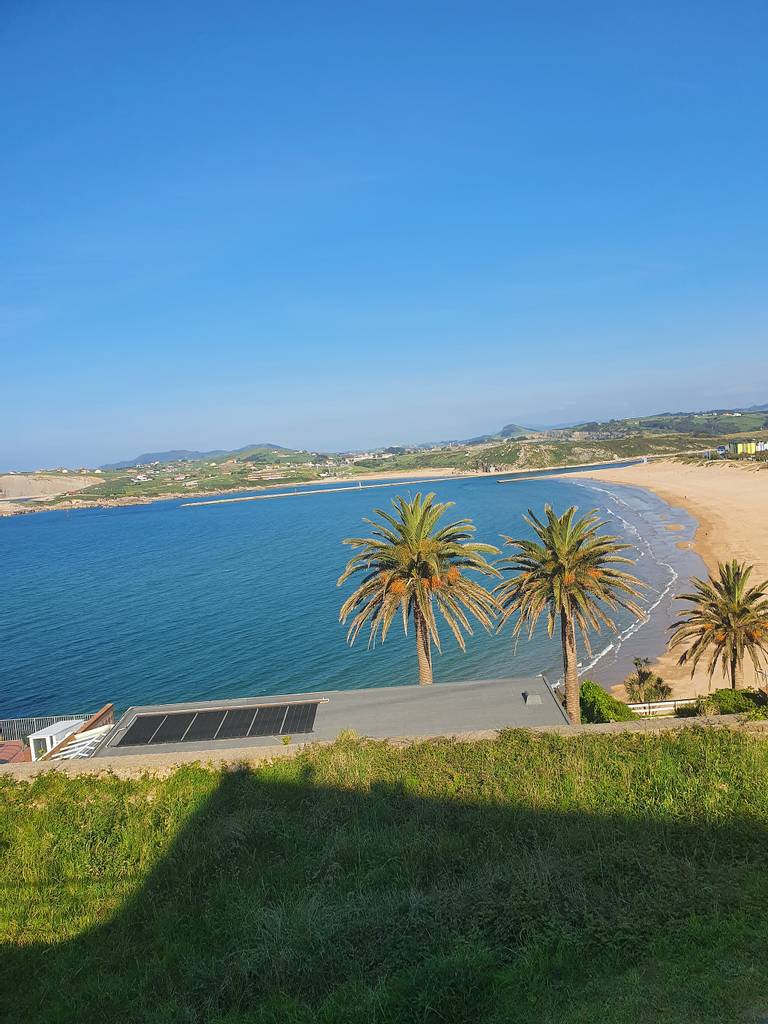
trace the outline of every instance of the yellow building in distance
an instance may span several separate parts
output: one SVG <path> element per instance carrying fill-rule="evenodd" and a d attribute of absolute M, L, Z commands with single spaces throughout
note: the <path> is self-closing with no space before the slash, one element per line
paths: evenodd
<path fill-rule="evenodd" d="M 729 444 L 730 453 L 737 456 L 744 455 L 755 455 L 757 452 L 757 442 L 753 440 L 749 441 L 733 440 Z"/>

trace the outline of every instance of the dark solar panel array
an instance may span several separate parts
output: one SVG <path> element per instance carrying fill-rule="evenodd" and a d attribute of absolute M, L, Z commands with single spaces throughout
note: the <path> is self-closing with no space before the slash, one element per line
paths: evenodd
<path fill-rule="evenodd" d="M 289 705 L 281 706 L 268 706 L 260 707 L 248 732 L 248 736 L 259 736 L 280 735 L 286 712 Z"/>
<path fill-rule="evenodd" d="M 226 711 L 220 710 L 215 711 L 204 711 L 197 713 L 189 729 L 183 737 L 183 741 L 204 740 L 209 740 L 214 739 L 226 715 Z"/>
<path fill-rule="evenodd" d="M 156 743 L 171 742 L 178 742 L 184 736 L 195 717 L 194 713 L 183 713 L 169 715 L 164 719 L 155 732 L 150 742 Z"/>
<path fill-rule="evenodd" d="M 243 708 L 233 709 L 227 712 L 226 717 L 219 730 L 217 736 L 220 739 L 228 739 L 239 738 L 247 736 L 250 725 L 255 715 L 255 709 L 252 707 L 248 708 Z"/>
<path fill-rule="evenodd" d="M 299 704 L 264 705 L 238 708 L 139 715 L 118 742 L 118 746 L 134 746 L 209 740 L 215 740 L 312 733 L 319 703 L 307 702 Z"/>

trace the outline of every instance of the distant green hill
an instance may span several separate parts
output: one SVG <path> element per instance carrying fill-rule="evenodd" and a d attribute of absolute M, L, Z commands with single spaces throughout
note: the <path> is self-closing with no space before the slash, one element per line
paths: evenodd
<path fill-rule="evenodd" d="M 766 407 L 755 406 L 748 409 L 735 408 L 694 412 L 667 412 L 644 417 L 585 422 L 577 425 L 574 429 L 591 432 L 669 433 L 686 434 L 694 434 L 700 436 L 716 436 L 742 432 L 759 431 L 768 424 L 768 420 Z"/>
<path fill-rule="evenodd" d="M 531 429 L 514 423 L 511 423 L 504 426 L 499 432 L 498 436 L 506 438 L 510 438 L 526 436 L 533 432 Z"/>
<path fill-rule="evenodd" d="M 163 464 L 171 462 L 182 461 L 218 460 L 231 457 L 238 457 L 243 458 L 254 452 L 288 452 L 292 450 L 279 445 L 266 442 L 246 446 L 231 451 L 221 450 L 202 451 L 184 450 L 173 450 L 140 454 L 133 459 L 104 465 L 99 468 L 106 470 L 119 470 L 141 465 L 146 465 L 156 462 Z"/>

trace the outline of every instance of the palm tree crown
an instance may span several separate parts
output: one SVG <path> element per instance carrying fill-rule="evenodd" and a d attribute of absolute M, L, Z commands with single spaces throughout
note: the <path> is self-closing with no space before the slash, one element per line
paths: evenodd
<path fill-rule="evenodd" d="M 678 621 L 672 624 L 671 647 L 689 644 L 677 660 L 680 665 L 690 664 L 692 676 L 702 658 L 708 657 L 707 671 L 711 679 L 718 667 L 729 676 L 732 689 L 736 688 L 737 677 L 742 668 L 745 656 L 749 657 L 756 670 L 768 661 L 768 580 L 750 587 L 748 583 L 754 567 L 734 561 L 719 564 L 717 578 L 711 575 L 707 581 L 696 578 L 690 580 L 696 591 L 678 596 L 678 600 L 690 602 L 691 607 L 682 612 Z"/>
<path fill-rule="evenodd" d="M 653 670 L 649 659 L 638 657 L 632 660 L 636 671 L 628 676 L 624 683 L 625 688 L 629 701 L 633 703 L 647 703 L 667 700 L 671 696 L 672 688 Z"/>
<path fill-rule="evenodd" d="M 639 617 L 645 613 L 634 601 L 644 584 L 634 576 L 618 567 L 634 564 L 634 560 L 619 554 L 632 546 L 599 531 L 608 524 L 600 520 L 596 509 L 578 520 L 575 505 L 559 516 L 546 504 L 543 522 L 530 510 L 524 518 L 534 532 L 534 539 L 516 539 L 505 535 L 505 543 L 516 550 L 513 556 L 497 563 L 503 570 L 515 574 L 498 586 L 495 591 L 501 610 L 499 629 L 514 615 L 518 616 L 512 635 L 518 635 L 526 624 L 531 637 L 542 614 L 546 613 L 548 635 L 553 636 L 558 616 L 560 620 L 565 674 L 567 710 L 573 724 L 580 720 L 576 645 L 576 627 L 582 635 L 587 651 L 591 652 L 589 630 L 615 629 L 615 624 L 608 612 L 624 607 Z"/>
<path fill-rule="evenodd" d="M 419 682 L 431 683 L 431 643 L 441 649 L 435 611 L 439 612 L 463 651 L 465 647 L 464 633 L 473 633 L 468 613 L 487 629 L 491 628 L 496 607 L 495 599 L 481 584 L 466 575 L 469 571 L 484 576 L 499 576 L 498 571 L 486 561 L 484 555 L 499 553 L 494 546 L 471 541 L 475 528 L 468 518 L 442 526 L 438 522 L 453 503 L 435 503 L 434 494 L 417 494 L 411 502 L 399 497 L 393 500 L 394 514 L 376 508 L 378 520 L 364 519 L 373 529 L 371 537 L 345 539 L 344 543 L 358 549 L 339 579 L 339 586 L 355 574 L 363 573 L 363 581 L 340 608 L 340 620 L 344 622 L 353 615 L 346 639 L 352 644 L 367 623 L 370 630 L 369 646 L 379 638 L 384 641 L 394 618 L 399 614 L 407 635 L 410 619 L 414 622 L 419 662 Z"/>

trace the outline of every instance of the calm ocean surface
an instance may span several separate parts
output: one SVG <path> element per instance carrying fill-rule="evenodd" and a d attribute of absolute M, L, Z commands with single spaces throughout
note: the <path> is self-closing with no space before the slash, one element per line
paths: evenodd
<path fill-rule="evenodd" d="M 611 522 L 611 529 L 637 546 L 637 573 L 651 585 L 646 605 L 655 605 L 649 621 L 639 625 L 626 614 L 620 616 L 621 636 L 595 637 L 594 656 L 609 647 L 588 673 L 605 684 L 621 681 L 635 656 L 659 653 L 672 613 L 672 596 L 690 574 L 705 572 L 699 557 L 676 546 L 694 536 L 695 520 L 642 490 L 539 476 L 501 485 L 493 478 L 467 478 L 416 486 L 408 481 L 396 487 L 184 509 L 178 500 L 124 508 L 45 513 L 0 519 L 0 717 L 92 711 L 111 700 L 121 709 L 133 704 L 416 683 L 414 641 L 393 629 L 386 643 L 368 651 L 365 640 L 349 649 L 337 612 L 345 593 L 334 585 L 351 551 L 341 545 L 342 538 L 367 533 L 360 520 L 375 507 L 388 507 L 394 495 L 434 490 L 440 499 L 455 501 L 454 517 L 473 517 L 480 540 L 499 543 L 499 533 L 522 535 L 521 514 L 530 507 L 539 512 L 548 500 L 559 512 L 574 503 L 584 512 L 596 506 Z M 547 673 L 554 682 L 561 672 L 559 644 L 541 631 L 532 640 L 474 634 L 464 655 L 446 634 L 443 655 L 434 655 L 437 682 Z M 665 527 L 673 522 L 683 529 L 674 533 Z"/>

